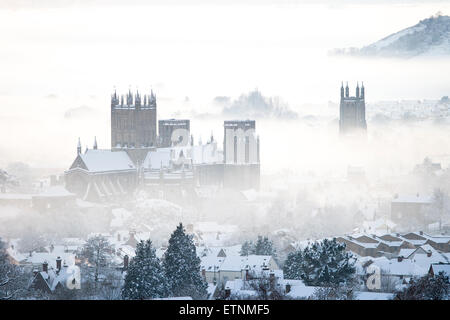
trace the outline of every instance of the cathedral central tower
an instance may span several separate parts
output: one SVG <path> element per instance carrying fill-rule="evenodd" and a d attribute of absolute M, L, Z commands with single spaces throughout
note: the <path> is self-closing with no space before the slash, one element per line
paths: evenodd
<path fill-rule="evenodd" d="M 137 91 L 134 96 L 130 90 L 126 96 L 123 95 L 119 96 L 115 91 L 111 96 L 111 148 L 139 148 L 156 146 L 157 110 L 156 95 L 152 92 L 148 95 L 142 95 Z"/>

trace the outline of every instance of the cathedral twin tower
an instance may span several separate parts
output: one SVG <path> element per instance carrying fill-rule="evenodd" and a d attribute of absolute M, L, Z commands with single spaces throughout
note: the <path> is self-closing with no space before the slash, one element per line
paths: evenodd
<path fill-rule="evenodd" d="M 341 134 L 345 134 L 360 131 L 366 132 L 367 127 L 365 115 L 365 90 L 364 85 L 360 88 L 358 82 L 356 89 L 356 96 L 349 96 L 349 91 L 348 82 L 344 90 L 343 82 L 341 86 L 340 99 L 340 111 L 339 130 Z"/>

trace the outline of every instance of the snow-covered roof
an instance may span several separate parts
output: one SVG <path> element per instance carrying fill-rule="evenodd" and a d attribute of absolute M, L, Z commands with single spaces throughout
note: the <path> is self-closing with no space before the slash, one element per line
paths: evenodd
<path fill-rule="evenodd" d="M 357 240 L 351 236 L 345 236 L 341 238 L 343 238 L 355 244 L 368 249 L 374 249 L 378 247 L 379 243 L 380 242 L 362 242 Z"/>
<path fill-rule="evenodd" d="M 411 203 L 428 204 L 432 203 L 432 197 L 427 195 L 423 196 L 425 195 L 416 194 L 418 195 L 400 195 L 392 200 L 393 203 Z"/>
<path fill-rule="evenodd" d="M 16 193 L 0 193 L 0 199 L 7 200 L 31 200 L 33 195 L 34 194 Z"/>
<path fill-rule="evenodd" d="M 244 270 L 248 268 L 257 272 L 262 270 L 263 266 L 267 266 L 268 268 L 272 256 L 260 255 L 250 255 L 248 256 L 228 256 L 222 264 L 220 269 L 223 271 L 239 271 Z"/>
<path fill-rule="evenodd" d="M 44 252 L 33 252 L 31 256 L 27 255 L 24 260 L 20 263 L 38 265 L 47 262 L 49 267 L 56 268 L 56 260 L 59 256 L 62 260 L 62 263 L 70 266 L 75 264 L 75 254 L 67 252 L 56 252 L 52 253 Z"/>
<path fill-rule="evenodd" d="M 236 256 L 240 255 L 240 253 L 242 246 L 240 245 L 233 245 L 235 246 L 230 246 L 222 247 L 222 248 L 227 256 Z"/>
<path fill-rule="evenodd" d="M 203 269 L 207 272 L 217 272 L 219 271 L 221 266 L 226 259 L 225 257 L 206 256 L 201 258 L 201 264 L 200 266 L 203 271 Z"/>
<path fill-rule="evenodd" d="M 237 295 L 241 297 L 253 297 L 257 296 L 257 292 L 249 286 L 241 279 L 237 279 L 233 280 L 228 280 L 225 285 L 225 289 L 229 289 L 230 290 L 232 294 Z"/>
<path fill-rule="evenodd" d="M 393 293 L 373 292 L 355 292 L 354 299 L 357 300 L 391 300 L 394 298 L 394 294 Z"/>
<path fill-rule="evenodd" d="M 450 236 L 443 236 L 439 235 L 435 236 L 434 235 L 430 235 L 423 233 L 423 235 L 422 236 L 436 243 L 440 243 L 444 244 L 446 243 L 450 243 Z"/>
<path fill-rule="evenodd" d="M 82 160 L 90 172 L 99 172 L 116 171 L 131 170 L 135 170 L 136 168 L 134 164 L 128 155 L 125 151 L 117 151 L 94 149 L 89 149 L 83 154 L 79 154 Z"/>
<path fill-rule="evenodd" d="M 383 257 L 373 259 L 373 264 L 377 266 L 382 270 L 382 274 L 387 274 L 399 276 L 421 276 L 425 275 L 428 271 L 429 267 L 429 263 L 425 265 L 416 262 L 409 259 L 404 259 L 400 262 L 396 259 L 388 259 Z"/>
<path fill-rule="evenodd" d="M 60 197 L 75 196 L 75 194 L 70 192 L 63 186 L 51 186 L 47 188 L 42 192 L 36 195 L 36 196 L 41 197 Z"/>
<path fill-rule="evenodd" d="M 81 246 L 85 244 L 87 242 L 84 239 L 80 238 L 69 237 L 67 238 L 63 238 L 62 240 L 63 244 L 68 245 L 77 245 Z"/>
<path fill-rule="evenodd" d="M 311 297 L 315 292 L 317 288 L 318 287 L 308 286 L 293 286 L 287 296 L 294 299 L 307 299 Z"/>
<path fill-rule="evenodd" d="M 67 285 L 67 281 L 68 277 L 74 275 L 76 271 L 76 270 L 72 268 L 67 265 L 63 265 L 60 271 L 56 273 L 56 269 L 49 267 L 48 271 L 46 272 L 42 271 L 37 274 L 36 277 L 39 275 L 43 278 L 49 290 L 53 292 L 56 288 L 58 284 L 60 284 L 64 287 L 68 286 Z"/>
<path fill-rule="evenodd" d="M 159 148 L 154 151 L 149 151 L 146 156 L 143 163 L 143 167 L 147 169 L 160 170 L 158 169 L 164 168 L 168 168 L 170 163 L 171 157 L 171 148 Z"/>
<path fill-rule="evenodd" d="M 416 249 L 401 249 L 398 254 L 399 257 L 408 258 L 412 253 L 416 251 Z"/>
<path fill-rule="evenodd" d="M 443 272 L 450 276 L 450 263 L 446 263 L 448 264 L 432 264 L 431 267 L 435 275 L 436 275 L 441 272 Z"/>
<path fill-rule="evenodd" d="M 124 257 L 126 255 L 131 258 L 135 256 L 135 248 L 132 247 L 128 245 L 120 245 L 117 249 L 116 247 L 116 252 L 122 257 Z"/>
<path fill-rule="evenodd" d="M 219 254 L 225 254 L 225 256 L 240 256 L 241 246 L 239 243 L 238 245 L 230 246 L 197 246 L 197 255 L 200 257 L 218 257 Z"/>
<path fill-rule="evenodd" d="M 288 283 L 291 287 L 291 288 L 295 286 L 305 286 L 304 282 L 302 280 L 292 279 L 281 279 L 280 278 L 279 283 L 283 285 L 288 285 Z"/>

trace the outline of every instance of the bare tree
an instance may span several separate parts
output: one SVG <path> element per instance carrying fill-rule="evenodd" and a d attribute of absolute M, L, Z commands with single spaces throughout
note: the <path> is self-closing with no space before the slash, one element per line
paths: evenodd
<path fill-rule="evenodd" d="M 103 236 L 99 235 L 90 238 L 82 248 L 80 256 L 88 266 L 94 267 L 94 289 L 97 289 L 97 284 L 99 280 L 99 275 L 101 268 L 106 267 L 109 263 L 111 259 L 112 249 L 113 249 L 109 241 Z"/>
<path fill-rule="evenodd" d="M 396 280 L 395 277 L 389 275 L 388 272 L 382 269 L 381 272 L 381 284 L 380 291 L 383 292 L 392 293 L 396 291 L 397 289 L 397 285 L 399 284 L 399 280 Z"/>
<path fill-rule="evenodd" d="M 114 269 L 109 269 L 106 273 L 100 289 L 99 296 L 100 299 L 111 300 L 118 300 L 122 299 L 122 288 L 124 281 L 123 277 L 122 272 Z"/>
<path fill-rule="evenodd" d="M 6 244 L 0 239 L 0 300 L 16 299 L 25 293 L 27 286 L 27 279 L 23 271 L 23 269 L 17 266 L 10 263 L 8 255 L 6 251 Z"/>
<path fill-rule="evenodd" d="M 48 244 L 47 240 L 39 233 L 34 228 L 30 227 L 26 232 L 24 232 L 18 244 L 20 252 L 26 253 L 24 252 L 30 253 L 34 251 L 43 250 L 43 248 L 47 246 Z"/>

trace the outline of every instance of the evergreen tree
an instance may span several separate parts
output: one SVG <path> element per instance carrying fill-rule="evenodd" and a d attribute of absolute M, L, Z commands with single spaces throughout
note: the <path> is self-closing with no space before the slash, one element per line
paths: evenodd
<path fill-rule="evenodd" d="M 169 286 L 160 261 L 156 256 L 155 251 L 150 240 L 145 241 L 147 242 L 141 241 L 136 245 L 136 255 L 130 262 L 126 276 L 124 285 L 122 289 L 122 298 L 125 299 L 135 299 L 133 300 L 144 299 L 159 298 L 169 296 Z"/>
<path fill-rule="evenodd" d="M 182 224 L 180 224 L 172 234 L 169 240 L 169 245 L 164 257 L 163 266 L 171 287 L 171 292 L 173 296 L 189 296 L 195 299 L 201 299 L 205 297 L 207 293 L 206 289 L 207 285 L 202 278 L 200 272 L 200 259 L 196 253 L 196 249 L 191 236 L 186 234 Z"/>
<path fill-rule="evenodd" d="M 296 250 L 296 251 L 289 253 L 284 265 L 283 270 L 284 275 L 286 279 L 291 279 L 302 280 L 301 275 L 302 273 L 300 268 L 302 261 L 302 250 Z"/>
<path fill-rule="evenodd" d="M 253 253 L 254 251 L 254 245 L 252 241 L 246 241 L 242 244 L 240 252 L 241 257 L 242 256 L 247 256 Z"/>
<path fill-rule="evenodd" d="M 268 255 L 272 256 L 276 259 L 276 251 L 273 245 L 273 242 L 268 239 L 268 237 L 266 237 L 258 236 L 258 238 L 254 246 L 253 254 L 260 255 Z"/>
<path fill-rule="evenodd" d="M 276 259 L 276 251 L 273 245 L 273 242 L 268 239 L 268 237 L 265 237 L 259 236 L 255 244 L 251 241 L 245 241 L 241 247 L 240 255 L 243 256 L 252 255 L 250 254 L 259 255 L 268 255 L 272 256 Z"/>
<path fill-rule="evenodd" d="M 287 278 L 291 277 L 295 279 L 302 279 L 307 285 L 314 286 L 327 286 L 350 282 L 353 278 L 355 272 L 354 261 L 352 254 L 345 251 L 345 245 L 336 241 L 336 239 L 330 240 L 326 239 L 321 242 L 315 242 L 304 249 L 290 254 L 287 259 L 284 268 Z"/>
<path fill-rule="evenodd" d="M 400 300 L 446 300 L 450 299 L 450 285 L 449 276 L 442 272 L 439 273 L 439 274 L 432 276 L 428 274 L 422 278 L 416 279 L 412 279 L 408 287 L 401 291 L 397 293 L 396 297 Z"/>

